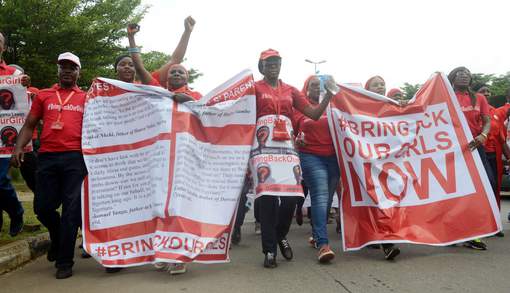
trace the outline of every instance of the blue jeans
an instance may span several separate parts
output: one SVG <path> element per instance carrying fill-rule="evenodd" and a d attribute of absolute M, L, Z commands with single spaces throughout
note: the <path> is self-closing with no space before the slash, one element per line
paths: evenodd
<path fill-rule="evenodd" d="M 312 218 L 313 225 L 312 226 L 313 236 L 317 243 L 318 247 L 328 244 L 327 224 L 328 210 L 331 204 L 332 198 L 337 187 L 340 173 L 336 156 L 322 156 L 306 153 L 300 153 L 300 157 L 303 175 L 303 178 L 310 191 Z"/>
<path fill-rule="evenodd" d="M 0 214 L 2 210 L 6 211 L 11 219 L 20 220 L 23 215 L 24 211 L 23 207 L 18 199 L 14 188 L 11 183 L 11 179 L 9 175 L 8 176 L 10 158 L 0 158 Z"/>

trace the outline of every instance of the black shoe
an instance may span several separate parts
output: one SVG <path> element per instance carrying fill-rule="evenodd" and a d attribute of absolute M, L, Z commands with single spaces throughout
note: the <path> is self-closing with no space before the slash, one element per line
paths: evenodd
<path fill-rule="evenodd" d="M 278 244 L 283 257 L 288 260 L 291 260 L 293 257 L 293 252 L 289 242 L 287 239 L 283 239 L 279 241 L 278 240 Z"/>
<path fill-rule="evenodd" d="M 487 250 L 487 245 L 479 239 L 473 239 L 475 240 L 468 241 L 464 243 L 464 247 L 465 246 L 472 249 L 479 250 Z"/>
<path fill-rule="evenodd" d="M 501 237 L 501 238 L 505 236 L 504 232 L 502 231 L 500 231 L 494 235 L 497 237 Z"/>
<path fill-rule="evenodd" d="M 384 248 L 383 246 L 383 250 L 385 257 L 386 260 L 392 260 L 397 256 L 400 254 L 400 249 L 397 247 L 393 245 L 392 246 Z"/>
<path fill-rule="evenodd" d="M 57 268 L 56 277 L 56 279 L 65 279 L 71 277 L 73 275 L 72 268 L 70 267 L 68 268 Z"/>
<path fill-rule="evenodd" d="M 237 245 L 240 243 L 241 239 L 241 232 L 240 228 L 235 228 L 233 234 L 232 233 L 232 238 L 231 240 L 232 244 Z"/>
<path fill-rule="evenodd" d="M 123 268 L 119 267 L 106 267 L 105 270 L 106 273 L 116 273 L 120 272 Z"/>
<path fill-rule="evenodd" d="M 18 235 L 23 229 L 23 217 L 21 214 L 21 216 L 11 219 L 10 227 L 9 231 L 9 235 L 12 237 L 14 237 Z"/>
<path fill-rule="evenodd" d="M 265 268 L 275 268 L 277 267 L 276 258 L 274 254 L 269 252 L 265 254 L 264 265 Z"/>
<path fill-rule="evenodd" d="M 81 253 L 81 258 L 86 259 L 91 258 L 91 255 L 86 252 L 85 249 L 82 248 Z"/>
<path fill-rule="evenodd" d="M 53 262 L 56 261 L 58 251 L 58 247 L 52 243 L 47 253 L 47 259 L 49 262 Z"/>

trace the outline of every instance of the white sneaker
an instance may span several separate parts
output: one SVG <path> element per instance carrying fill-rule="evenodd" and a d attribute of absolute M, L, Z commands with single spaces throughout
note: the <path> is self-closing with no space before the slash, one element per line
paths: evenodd
<path fill-rule="evenodd" d="M 255 222 L 255 233 L 256 235 L 260 235 L 261 233 L 261 227 L 259 222 Z"/>
<path fill-rule="evenodd" d="M 168 272 L 172 275 L 182 274 L 186 272 L 186 264 L 184 263 L 175 263 L 173 264 L 169 264 L 168 268 Z"/>
<path fill-rule="evenodd" d="M 168 269 L 169 264 L 167 263 L 162 262 L 158 262 L 154 264 L 154 267 L 159 270 L 164 270 Z"/>

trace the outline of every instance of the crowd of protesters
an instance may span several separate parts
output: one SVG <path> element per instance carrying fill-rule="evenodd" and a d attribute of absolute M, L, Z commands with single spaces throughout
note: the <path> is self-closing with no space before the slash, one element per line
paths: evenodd
<path fill-rule="evenodd" d="M 81 138 L 85 93 L 76 85 L 82 68 L 79 57 L 69 52 L 61 53 L 57 58 L 57 71 L 58 83 L 48 88 L 39 90 L 30 87 L 30 78 L 18 68 L 6 65 L 1 55 L 6 49 L 6 39 L 0 32 L 0 76 L 21 75 L 23 86 L 27 87 L 29 95 L 33 98 L 30 111 L 20 132 L 11 159 L 0 159 L 0 212 L 5 211 L 10 217 L 9 235 L 14 236 L 21 232 L 23 225 L 23 209 L 8 175 L 9 166 L 21 167 L 23 176 L 34 193 L 34 210 L 39 220 L 49 231 L 51 243 L 47 256 L 48 261 L 55 262 L 57 280 L 72 276 L 74 249 L 78 231 L 81 224 L 81 184 L 87 173 L 81 150 Z M 261 53 L 258 62 L 258 68 L 263 78 L 255 83 L 257 120 L 269 114 L 291 120 L 291 124 L 275 125 L 273 139 L 289 142 L 299 155 L 304 186 L 311 199 L 312 238 L 308 242 L 317 249 L 317 258 L 320 263 L 328 263 L 336 256 L 329 244 L 327 225 L 334 194 L 339 184 L 340 172 L 331 138 L 325 110 L 337 89 L 334 79 L 315 75 L 307 77 L 301 91 L 279 79 L 282 58 L 277 50 L 269 49 Z M 448 77 L 474 138 L 469 144 L 470 150 L 478 152 L 499 204 L 502 176 L 504 165 L 510 158 L 510 150 L 506 142 L 507 129 L 506 124 L 510 111 L 510 103 L 496 109 L 488 104 L 489 88 L 485 85 L 473 89 L 471 72 L 466 67 L 458 67 L 451 71 Z M 145 69 L 135 37 L 141 28 L 137 25 L 129 25 L 127 29 L 129 48 L 126 54 L 112 59 L 117 78 L 122 81 L 163 87 L 174 93 L 174 100 L 180 103 L 199 100 L 202 95 L 188 87 L 189 72 L 180 64 L 183 60 L 195 22 L 190 16 L 184 20 L 185 30 L 169 61 L 159 69 L 151 73 Z M 260 229 L 264 268 L 276 268 L 278 247 L 284 259 L 290 260 L 295 256 L 287 237 L 294 216 L 303 223 L 299 196 L 263 195 L 255 200 L 254 207 L 256 226 Z M 393 89 L 387 92 L 383 77 L 375 76 L 366 81 L 365 89 L 380 95 L 384 95 L 406 104 L 402 90 Z M 236 244 L 241 241 L 241 226 L 244 220 L 246 196 L 254 183 L 248 175 L 245 180 L 231 242 Z M 400 249 L 393 244 L 387 243 L 373 248 L 382 249 L 386 260 L 394 260 L 400 253 Z M 186 272 L 185 264 L 156 263 L 156 267 L 174 274 Z M 482 250 L 488 249 L 483 241 L 479 239 L 464 243 L 470 248 Z M 24 153 L 24 147 L 32 140 L 37 147 L 32 153 Z M 295 169 L 285 166 L 290 178 L 296 174 Z M 108 273 L 118 272 L 121 268 L 107 268 Z M 496 235 L 503 237 L 503 230 Z"/>

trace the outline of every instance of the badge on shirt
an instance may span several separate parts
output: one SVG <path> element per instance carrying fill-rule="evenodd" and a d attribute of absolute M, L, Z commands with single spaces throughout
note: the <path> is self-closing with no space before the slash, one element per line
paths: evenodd
<path fill-rule="evenodd" d="M 53 130 L 62 130 L 64 126 L 64 123 L 60 121 L 56 121 L 52 123 L 51 128 Z"/>

